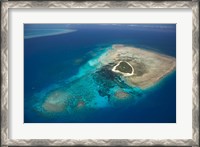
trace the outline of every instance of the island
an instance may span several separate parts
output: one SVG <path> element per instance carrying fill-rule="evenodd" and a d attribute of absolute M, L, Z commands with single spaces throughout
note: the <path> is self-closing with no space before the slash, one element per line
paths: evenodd
<path fill-rule="evenodd" d="M 131 64 L 125 61 L 120 61 L 117 65 L 113 67 L 112 71 L 115 72 L 120 73 L 125 76 L 130 76 L 134 74 L 134 69 L 131 65 Z"/>
<path fill-rule="evenodd" d="M 122 79 L 130 86 L 135 87 L 140 87 L 141 89 L 145 89 L 150 87 L 158 82 L 164 77 L 171 72 L 176 68 L 176 59 L 173 57 L 163 54 L 148 50 L 138 48 L 131 46 L 127 46 L 119 44 L 114 44 L 110 49 L 100 56 L 98 61 L 99 61 L 101 65 L 115 65 L 111 67 L 110 67 L 112 72 L 114 72 L 121 75 Z"/>
<path fill-rule="evenodd" d="M 71 114 L 81 111 L 89 107 L 93 109 L 105 107 L 109 107 L 121 105 L 122 102 L 126 102 L 132 98 L 140 97 L 145 90 L 157 84 L 161 79 L 165 77 L 170 73 L 176 68 L 176 59 L 173 57 L 149 50 L 142 49 L 131 46 L 120 45 L 116 45 L 116 44 L 111 47 L 106 49 L 97 56 L 90 59 L 87 63 L 80 67 L 80 71 L 66 83 L 58 88 L 52 90 L 44 94 L 45 98 L 41 106 L 43 112 L 52 113 L 68 112 Z"/>

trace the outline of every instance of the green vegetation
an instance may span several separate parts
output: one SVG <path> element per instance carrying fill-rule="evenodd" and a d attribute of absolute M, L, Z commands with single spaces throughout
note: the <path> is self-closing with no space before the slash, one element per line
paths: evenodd
<path fill-rule="evenodd" d="M 132 68 L 128 63 L 121 61 L 123 62 L 119 62 L 121 63 L 116 67 L 116 71 L 117 70 L 124 73 L 132 73 Z"/>

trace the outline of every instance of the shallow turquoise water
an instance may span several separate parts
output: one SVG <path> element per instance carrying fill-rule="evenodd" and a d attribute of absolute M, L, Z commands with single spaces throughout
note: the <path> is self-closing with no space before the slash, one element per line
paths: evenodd
<path fill-rule="evenodd" d="M 25 123 L 36 122 L 44 122 L 48 123 L 57 122 L 61 123 L 78 122 L 88 123 L 89 122 L 100 123 L 104 122 L 125 123 L 165 123 L 167 122 L 172 123 L 176 122 L 176 71 L 171 73 L 154 86 L 146 90 L 142 90 L 139 88 L 132 88 L 125 84 L 118 76 L 111 74 L 107 67 L 104 67 L 99 70 L 98 57 L 105 52 L 110 49 L 112 44 L 119 43 L 132 45 L 176 57 L 176 35 L 174 26 L 167 30 L 162 30 L 156 29 L 152 30 L 136 29 L 127 29 L 127 26 L 121 26 L 120 28 L 112 27 L 108 29 L 102 26 L 88 25 L 88 27 L 73 26 L 69 29 L 75 29 L 78 31 L 69 33 L 25 39 L 24 58 L 25 91 L 24 92 L 24 119 Z M 44 109 L 44 103 L 49 98 L 60 105 L 59 110 L 66 103 L 62 112 L 49 112 Z M 117 99 L 115 93 L 122 90 L 128 94 L 125 99 Z M 59 100 L 55 100 L 54 97 L 58 97 Z M 31 35 L 38 32 L 33 31 Z"/>

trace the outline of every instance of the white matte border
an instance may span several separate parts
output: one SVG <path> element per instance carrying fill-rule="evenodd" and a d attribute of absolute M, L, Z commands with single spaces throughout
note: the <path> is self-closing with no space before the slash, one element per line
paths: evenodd
<path fill-rule="evenodd" d="M 51 10 L 45 9 L 9 9 L 9 29 L 10 33 L 9 42 L 9 119 L 9 138 L 12 139 L 187 139 L 192 138 L 192 69 L 192 13 L 191 9 L 121 9 L 55 9 Z M 176 73 L 177 79 L 177 123 L 173 124 L 23 124 L 23 46 L 23 23 L 176 23 L 177 25 L 177 69 Z"/>

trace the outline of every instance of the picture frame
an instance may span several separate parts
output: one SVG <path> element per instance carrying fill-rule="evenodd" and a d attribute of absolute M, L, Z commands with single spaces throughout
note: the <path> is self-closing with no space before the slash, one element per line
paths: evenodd
<path fill-rule="evenodd" d="M 62 1 L 58 2 L 54 1 L 18 1 L 12 1 L 8 2 L 4 1 L 5 2 L 1 2 L 1 36 L 2 40 L 1 45 L 1 80 L 2 78 L 1 92 L 1 146 L 60 146 L 83 145 L 96 146 L 100 145 L 107 146 L 139 146 L 137 145 L 145 146 L 152 145 L 183 146 L 199 146 L 199 81 L 198 83 L 199 75 L 199 6 L 197 1 L 166 1 L 162 2 L 144 1 L 88 1 L 81 2 L 69 1 Z M 75 8 L 79 9 L 83 8 L 96 9 L 100 8 L 103 9 L 108 8 L 106 9 L 116 8 L 131 9 L 140 8 L 144 9 L 149 8 L 161 9 L 168 8 L 172 9 L 179 8 L 183 9 L 186 8 L 192 9 L 192 61 L 193 59 L 192 66 L 192 106 L 192 138 L 180 139 L 115 139 L 54 139 L 10 139 L 9 136 L 10 129 L 9 128 L 9 90 L 9 65 L 8 61 L 9 55 L 9 24 L 9 9 L 25 9 L 30 8 L 51 9 L 56 8 L 60 9 L 67 8 Z"/>

